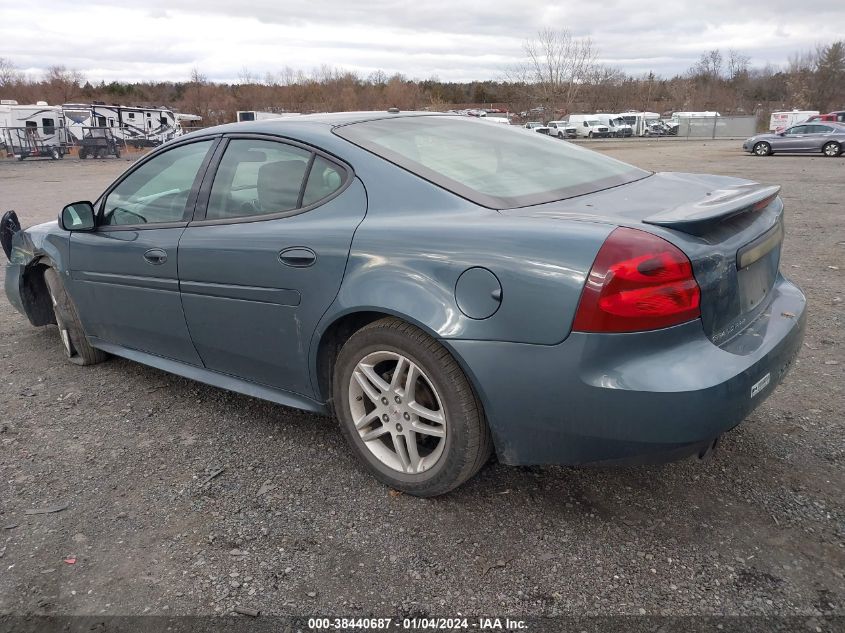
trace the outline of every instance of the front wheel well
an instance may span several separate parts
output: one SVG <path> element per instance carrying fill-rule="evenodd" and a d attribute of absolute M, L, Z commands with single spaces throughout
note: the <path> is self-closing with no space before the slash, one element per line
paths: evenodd
<path fill-rule="evenodd" d="M 20 289 L 22 302 L 28 318 L 33 326 L 43 326 L 56 323 L 55 316 L 49 292 L 47 288 L 44 273 L 51 266 L 49 260 L 43 259 L 26 267 L 23 272 Z"/>

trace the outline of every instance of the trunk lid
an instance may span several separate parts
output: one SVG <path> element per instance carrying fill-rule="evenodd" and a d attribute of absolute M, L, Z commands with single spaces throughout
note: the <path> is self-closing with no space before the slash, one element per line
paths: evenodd
<path fill-rule="evenodd" d="M 720 176 L 668 173 L 659 173 L 642 180 L 592 194 L 532 207 L 502 211 L 507 215 L 603 222 L 648 231 L 670 241 L 688 256 L 701 291 L 702 324 L 707 335 L 715 344 L 722 345 L 739 333 L 768 306 L 771 290 L 777 279 L 783 235 L 783 204 L 777 195 L 779 187 L 762 185 L 745 180 Z"/>

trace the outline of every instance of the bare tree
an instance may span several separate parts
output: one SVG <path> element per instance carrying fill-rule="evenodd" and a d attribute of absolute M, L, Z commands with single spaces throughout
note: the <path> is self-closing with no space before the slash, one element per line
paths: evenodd
<path fill-rule="evenodd" d="M 728 49 L 728 76 L 729 80 L 734 81 L 740 79 L 744 76 L 747 77 L 750 61 L 749 57 L 733 49 Z"/>
<path fill-rule="evenodd" d="M 65 66 L 57 65 L 48 68 L 45 77 L 45 82 L 47 86 L 48 99 L 54 102 L 63 103 L 71 101 L 81 93 L 81 87 L 85 80 L 85 78 L 78 70 L 68 69 Z"/>
<path fill-rule="evenodd" d="M 721 53 L 717 48 L 702 54 L 698 62 L 691 68 L 691 73 L 694 77 L 713 82 L 717 81 L 722 77 L 723 67 L 723 58 Z"/>
<path fill-rule="evenodd" d="M 620 86 L 628 79 L 624 72 L 617 68 L 602 64 L 595 64 L 585 73 L 584 82 L 587 95 L 586 101 L 589 110 L 611 112 L 617 111 L 622 107 Z"/>
<path fill-rule="evenodd" d="M 572 107 L 587 78 L 593 70 L 596 64 L 597 53 L 590 39 L 574 37 L 568 30 L 559 30 L 546 28 L 538 32 L 536 37 L 525 42 L 523 48 L 526 58 L 524 62 L 512 69 L 510 78 L 524 85 L 528 95 L 534 102 L 543 106 L 546 119 L 555 117 L 555 110 L 562 109 L 568 112 Z"/>
<path fill-rule="evenodd" d="M 733 107 L 734 111 L 744 111 L 747 91 L 749 82 L 749 70 L 750 58 L 747 56 L 733 49 L 729 49 L 727 59 L 728 81 L 733 91 L 734 100 Z"/>
<path fill-rule="evenodd" d="M 11 60 L 0 57 L 0 88 L 4 88 L 12 86 L 20 82 L 21 80 L 21 75 Z"/>

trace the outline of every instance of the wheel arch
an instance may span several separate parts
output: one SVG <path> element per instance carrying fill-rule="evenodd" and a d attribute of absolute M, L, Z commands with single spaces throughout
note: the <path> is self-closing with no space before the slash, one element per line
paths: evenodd
<path fill-rule="evenodd" d="M 55 317 L 44 275 L 45 271 L 49 268 L 57 268 L 49 257 L 42 257 L 33 261 L 22 270 L 20 282 L 20 297 L 27 317 L 33 326 L 43 326 L 56 323 Z"/>
<path fill-rule="evenodd" d="M 332 315 L 330 318 L 324 318 L 314 335 L 311 346 L 310 362 L 312 386 L 317 399 L 324 402 L 331 402 L 331 383 L 335 360 L 344 343 L 356 332 L 370 323 L 385 318 L 394 317 L 421 329 L 433 338 L 438 339 L 437 332 L 425 324 L 397 310 L 382 307 L 366 306 L 357 306 Z"/>
<path fill-rule="evenodd" d="M 438 336 L 437 332 L 414 318 L 396 311 L 382 308 L 362 307 L 358 309 L 351 309 L 335 316 L 316 334 L 312 349 L 312 380 L 316 396 L 319 401 L 327 403 L 330 413 L 335 414 L 331 397 L 334 364 L 343 345 L 355 332 L 380 319 L 393 317 L 418 328 L 439 342 L 458 365 L 464 374 L 478 404 L 480 414 L 492 435 L 494 448 L 498 455 L 500 441 L 487 421 L 488 399 L 478 383 L 478 378 L 466 361 L 448 341 Z"/>

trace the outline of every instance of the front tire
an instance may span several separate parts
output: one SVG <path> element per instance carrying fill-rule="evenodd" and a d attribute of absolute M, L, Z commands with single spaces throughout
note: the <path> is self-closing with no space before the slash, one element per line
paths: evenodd
<path fill-rule="evenodd" d="M 827 157 L 838 157 L 841 153 L 842 149 L 839 143 L 834 141 L 832 141 L 825 144 L 822 149 L 823 154 Z"/>
<path fill-rule="evenodd" d="M 418 328 L 395 318 L 386 318 L 367 325 L 349 338 L 338 355 L 333 376 L 334 407 L 343 432 L 359 459 L 376 478 L 390 487 L 413 495 L 426 497 L 443 494 L 457 487 L 473 476 L 489 459 L 492 449 L 492 440 L 480 405 L 466 377 L 454 359 L 442 345 Z"/>
<path fill-rule="evenodd" d="M 48 268 L 43 275 L 51 300 L 60 338 L 67 358 L 72 362 L 82 366 L 95 364 L 106 360 L 109 356 L 104 352 L 92 347 L 87 341 L 75 308 L 69 296 L 65 290 L 56 269 Z"/>
<path fill-rule="evenodd" d="M 769 156 L 772 152 L 770 144 L 765 142 L 759 142 L 754 145 L 752 149 L 752 153 L 757 156 Z"/>

